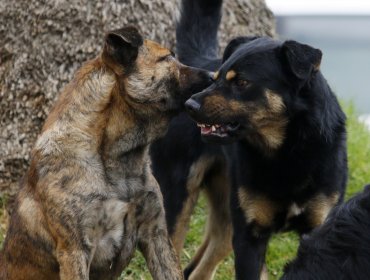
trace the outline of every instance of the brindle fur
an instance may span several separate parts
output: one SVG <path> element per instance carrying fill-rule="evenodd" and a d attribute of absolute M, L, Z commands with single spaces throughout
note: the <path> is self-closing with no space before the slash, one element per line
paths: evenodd
<path fill-rule="evenodd" d="M 168 50 L 149 40 L 144 41 L 135 28 L 125 28 L 107 33 L 105 46 L 101 54 L 93 60 L 88 62 L 78 71 L 70 84 L 65 88 L 45 124 L 33 150 L 31 164 L 20 191 L 2 252 L 0 279 L 20 280 L 25 279 L 116 279 L 128 264 L 137 246 L 142 251 L 153 279 L 183 279 L 179 262 L 168 236 L 161 193 L 157 183 L 151 173 L 147 145 L 165 133 L 171 117 L 180 109 L 185 98 L 182 94 L 191 90 L 191 86 L 208 83 L 209 77 L 207 72 L 184 66 L 174 59 Z"/>

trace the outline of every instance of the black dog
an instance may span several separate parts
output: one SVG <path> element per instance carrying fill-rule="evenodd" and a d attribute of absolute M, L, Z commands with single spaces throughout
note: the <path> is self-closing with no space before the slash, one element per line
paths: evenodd
<path fill-rule="evenodd" d="M 363 192 L 357 195 L 344 204 L 334 208 L 323 225 L 317 229 L 313 231 L 307 239 L 303 239 L 298 250 L 298 257 L 285 268 L 285 273 L 281 280 L 309 280 L 352 279 L 360 280 L 369 278 L 370 272 L 370 187 L 368 184 Z"/>
<path fill-rule="evenodd" d="M 199 124 L 203 140 L 210 143 L 233 143 L 222 149 L 200 142 L 199 133 L 183 115 L 174 121 L 165 139 L 153 149 L 154 171 L 164 194 L 168 222 L 174 237 L 182 235 L 176 228 L 185 226 L 197 195 L 190 199 L 194 187 L 204 184 L 212 202 L 218 200 L 219 204 L 211 203 L 210 226 L 226 229 L 224 237 L 219 233 L 214 235 L 208 231 L 204 243 L 185 272 L 185 276 L 194 279 L 208 279 L 199 277 L 202 266 L 208 274 L 216 258 L 206 265 L 206 257 L 216 247 L 225 255 L 228 249 L 227 241 L 230 232 L 225 225 L 229 220 L 227 211 L 224 207 L 229 196 L 225 194 L 231 184 L 230 197 L 236 272 L 238 279 L 259 279 L 263 267 L 266 245 L 272 233 L 281 230 L 294 230 L 303 234 L 322 224 L 331 208 L 343 199 L 347 175 L 345 117 L 326 81 L 320 71 L 321 51 L 294 41 L 281 42 L 264 37 L 240 37 L 231 41 L 225 50 L 222 61 L 216 57 L 217 34 L 222 1 L 198 0 L 183 0 L 181 17 L 177 29 L 177 51 L 180 60 L 186 64 L 213 70 L 219 69 L 215 76 L 213 85 L 189 99 L 186 104 L 189 113 Z M 220 182 L 225 186 L 211 189 L 215 181 Z M 198 167 L 199 158 L 206 162 Z M 220 174 L 221 180 L 214 180 L 216 174 Z M 177 185 L 174 176 L 183 181 Z M 163 178 L 165 174 L 171 178 L 167 181 Z M 223 170 L 228 166 L 228 173 Z"/>

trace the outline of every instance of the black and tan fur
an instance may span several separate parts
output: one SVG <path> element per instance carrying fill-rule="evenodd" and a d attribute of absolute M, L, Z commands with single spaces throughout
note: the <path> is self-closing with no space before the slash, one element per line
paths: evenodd
<path fill-rule="evenodd" d="M 146 260 L 153 279 L 183 279 L 177 256 L 168 237 L 161 192 L 151 172 L 147 146 L 165 133 L 170 119 L 181 109 L 184 99 L 193 92 L 209 83 L 208 72 L 183 66 L 171 55 L 170 51 L 149 40 L 143 40 L 135 28 L 129 27 L 107 33 L 103 51 L 99 56 L 81 67 L 70 84 L 66 87 L 49 116 L 35 145 L 29 170 L 22 184 L 1 255 L 0 279 L 18 280 L 27 279 L 116 279 L 128 264 L 136 248 L 140 249 Z"/>
<path fill-rule="evenodd" d="M 217 209 L 211 208 L 211 217 L 217 215 L 218 219 L 208 219 L 217 227 L 224 228 L 224 239 L 217 239 L 220 233 L 210 235 L 211 239 L 218 240 L 216 246 L 208 246 L 211 242 L 207 238 L 185 271 L 187 279 L 210 279 L 215 265 L 203 265 L 207 260 L 205 252 L 209 249 L 219 261 L 227 254 L 231 238 L 229 227 L 225 226 L 230 220 L 230 216 L 212 214 L 217 213 L 230 213 L 233 226 L 233 246 L 237 279 L 258 279 L 263 276 L 265 251 L 270 237 L 273 233 L 283 230 L 294 230 L 301 234 L 308 233 L 324 221 L 330 209 L 342 200 L 347 176 L 345 117 L 334 95 L 320 71 L 321 51 L 295 41 L 280 41 L 265 37 L 240 37 L 232 40 L 226 48 L 222 60 L 217 55 L 217 34 L 222 1 L 200 0 L 182 0 L 182 12 L 177 29 L 177 50 L 179 58 L 185 64 L 204 68 L 216 72 L 213 85 L 194 95 L 186 103 L 188 112 L 201 128 L 201 133 L 184 115 L 174 119 L 166 137 L 180 140 L 175 147 L 184 151 L 182 159 L 187 163 L 182 163 L 173 157 L 164 158 L 169 162 L 175 159 L 176 164 L 171 166 L 184 166 L 183 178 L 191 176 L 191 167 L 207 155 L 218 160 L 209 165 L 197 190 L 204 189 L 214 197 L 222 196 Z M 165 207 L 172 213 L 166 216 L 170 226 L 178 222 L 184 213 L 178 210 L 192 195 L 186 184 L 177 184 L 186 191 L 177 190 L 179 201 L 169 201 L 166 193 L 172 193 L 176 185 L 172 187 L 159 176 L 162 163 L 158 163 L 154 170 L 165 198 Z M 216 174 L 225 174 L 222 193 L 212 192 L 212 177 Z M 212 172 L 220 162 L 228 170 L 216 173 Z M 179 127 L 186 127 L 191 137 L 184 137 Z M 195 153 L 190 156 L 186 151 L 191 149 Z M 208 143 L 199 144 L 201 138 Z M 215 144 L 228 144 L 222 148 Z M 174 174 L 180 173 L 174 168 Z M 200 270 L 206 277 L 200 276 Z"/>

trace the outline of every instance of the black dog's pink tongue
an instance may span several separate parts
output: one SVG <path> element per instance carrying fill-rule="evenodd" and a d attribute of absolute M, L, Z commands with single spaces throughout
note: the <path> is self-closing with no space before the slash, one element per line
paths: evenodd
<path fill-rule="evenodd" d="M 206 126 L 202 126 L 204 127 L 201 127 L 201 134 L 205 134 L 206 135 L 211 133 L 212 131 L 211 127 Z"/>

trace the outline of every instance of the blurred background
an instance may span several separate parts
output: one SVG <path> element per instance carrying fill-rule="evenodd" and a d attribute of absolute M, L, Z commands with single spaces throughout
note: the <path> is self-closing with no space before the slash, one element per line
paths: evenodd
<path fill-rule="evenodd" d="M 352 101 L 360 115 L 360 119 L 366 122 L 370 129 L 370 6 L 370 1 L 358 0 L 301 0 L 297 1 L 293 0 L 266 0 L 266 4 L 276 16 L 276 32 L 281 39 L 294 39 L 309 44 L 322 50 L 324 55 L 322 60 L 321 69 L 335 93 L 339 96 L 341 100 Z"/>
<path fill-rule="evenodd" d="M 8 218 L 14 196 L 18 189 L 18 182 L 28 167 L 30 151 L 45 119 L 60 90 L 65 86 L 81 63 L 97 55 L 101 48 L 104 32 L 128 24 L 138 26 L 145 36 L 173 48 L 175 41 L 175 20 L 178 13 L 178 0 L 48 0 L 0 0 L 0 246 L 5 236 Z M 242 35 L 277 35 L 282 39 L 293 39 L 320 48 L 324 53 L 321 69 L 333 89 L 339 97 L 347 116 L 349 166 L 350 170 L 346 199 L 361 190 L 364 185 L 370 182 L 370 133 L 359 120 L 367 121 L 370 129 L 370 0 L 224 0 L 223 17 L 220 32 L 220 44 L 222 50 L 231 38 Z M 267 254 L 267 261 L 270 280 L 277 280 L 281 276 L 284 265 L 295 256 L 299 238 L 290 232 L 273 236 Z M 192 219 L 181 259 L 183 266 L 188 264 L 201 242 L 207 215 L 206 198 L 202 195 Z M 151 279 L 146 269 L 144 259 L 137 254 L 120 279 L 133 280 Z M 214 280 L 234 280 L 234 263 L 232 253 L 219 267 Z"/>

